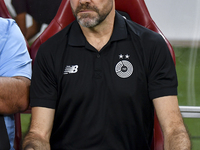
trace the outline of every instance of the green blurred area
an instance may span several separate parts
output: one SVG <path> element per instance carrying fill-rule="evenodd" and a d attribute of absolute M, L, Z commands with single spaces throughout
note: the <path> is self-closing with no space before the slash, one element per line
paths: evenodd
<path fill-rule="evenodd" d="M 200 48 L 182 47 L 173 47 L 175 52 L 176 58 L 176 67 L 179 85 L 178 88 L 178 93 L 179 105 L 182 106 L 200 106 L 200 54 Z M 192 143 L 192 150 L 199 150 L 200 148 L 200 119 L 184 118 L 184 122 L 189 132 Z M 31 115 L 29 114 L 22 114 L 21 117 L 22 126 L 22 130 L 23 136 L 27 132 L 29 125 Z"/>
<path fill-rule="evenodd" d="M 31 115 L 32 114 L 21 114 L 21 124 L 22 138 L 24 138 L 24 137 L 28 131 L 30 123 Z"/>
<path fill-rule="evenodd" d="M 198 118 L 184 118 L 184 122 L 189 133 L 192 145 L 192 150 L 199 150 L 200 148 L 200 118 L 196 119 Z"/>
<path fill-rule="evenodd" d="M 179 105 L 182 106 L 200 106 L 200 61 L 200 48 L 191 48 L 174 47 L 174 49 L 176 57 L 176 67 L 178 79 L 178 84 L 179 82 L 178 89 L 178 93 Z"/>

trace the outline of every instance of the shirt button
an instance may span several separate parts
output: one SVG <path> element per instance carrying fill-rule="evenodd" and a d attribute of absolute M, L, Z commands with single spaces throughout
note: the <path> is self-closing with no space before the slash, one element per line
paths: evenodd
<path fill-rule="evenodd" d="M 100 58 L 100 54 L 97 54 L 97 58 Z"/>

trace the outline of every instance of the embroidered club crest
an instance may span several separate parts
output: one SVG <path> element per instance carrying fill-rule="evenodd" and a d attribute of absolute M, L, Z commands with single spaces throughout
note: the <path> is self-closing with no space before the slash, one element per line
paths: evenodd
<path fill-rule="evenodd" d="M 133 72 L 133 65 L 127 60 L 121 60 L 116 64 L 115 69 L 115 71 L 118 76 L 122 78 L 127 78 L 131 76 Z M 130 56 L 127 54 L 128 55 L 123 55 L 121 54 L 120 53 L 119 58 L 122 59 L 125 57 L 127 59 L 129 59 Z"/>

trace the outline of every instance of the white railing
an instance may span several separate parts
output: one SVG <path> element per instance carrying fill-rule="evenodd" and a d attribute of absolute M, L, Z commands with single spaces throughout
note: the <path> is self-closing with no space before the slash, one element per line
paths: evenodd
<path fill-rule="evenodd" d="M 200 118 L 200 107 L 194 106 L 179 106 L 181 113 L 183 118 Z"/>

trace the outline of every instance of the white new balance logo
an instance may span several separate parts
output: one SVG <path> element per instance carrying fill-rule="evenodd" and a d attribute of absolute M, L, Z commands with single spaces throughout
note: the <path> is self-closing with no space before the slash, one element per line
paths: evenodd
<path fill-rule="evenodd" d="M 65 67 L 64 74 L 68 74 L 77 73 L 78 71 L 78 65 L 72 65 L 70 66 L 68 65 Z"/>

